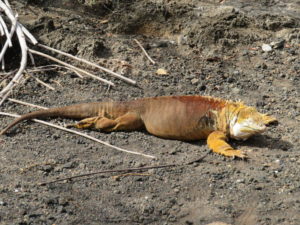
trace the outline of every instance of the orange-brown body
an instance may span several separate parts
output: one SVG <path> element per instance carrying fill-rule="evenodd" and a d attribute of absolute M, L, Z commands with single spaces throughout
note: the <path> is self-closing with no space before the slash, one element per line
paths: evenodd
<path fill-rule="evenodd" d="M 146 129 L 150 133 L 156 136 L 164 138 L 180 140 L 196 140 L 208 138 L 208 145 L 214 151 L 227 156 L 245 157 L 241 151 L 232 149 L 226 142 L 226 138 L 231 136 L 230 131 L 230 120 L 240 108 L 245 106 L 241 103 L 236 103 L 216 98 L 199 96 L 165 96 L 160 97 L 145 98 L 124 102 L 111 102 L 87 103 L 38 111 L 26 114 L 17 119 L 5 129 L 1 131 L 0 135 L 4 133 L 13 126 L 22 121 L 35 118 L 58 117 L 80 119 L 84 119 L 73 126 L 80 128 L 94 128 L 104 132 L 108 132 L 122 130 L 126 131 Z M 276 120 L 263 114 L 259 114 L 265 118 L 263 122 L 266 124 Z"/>

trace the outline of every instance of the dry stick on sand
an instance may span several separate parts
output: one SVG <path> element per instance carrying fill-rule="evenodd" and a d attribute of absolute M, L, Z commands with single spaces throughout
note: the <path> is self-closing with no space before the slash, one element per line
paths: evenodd
<path fill-rule="evenodd" d="M 39 55 L 41 56 L 49 59 L 63 65 L 76 71 L 80 73 L 82 73 L 93 78 L 101 81 L 109 85 L 114 86 L 116 86 L 112 82 L 102 78 L 96 76 L 84 70 L 77 67 L 71 65 L 55 58 L 46 54 L 36 51 L 32 49 L 28 49 L 29 52 L 33 54 Z"/>
<path fill-rule="evenodd" d="M 110 144 L 107 142 L 102 141 L 96 138 L 86 134 L 57 125 L 51 123 L 36 119 L 33 119 L 31 120 L 48 126 L 49 126 L 74 134 L 79 135 L 86 138 L 102 144 L 117 150 L 119 151 L 142 156 L 149 158 L 154 159 L 157 158 L 154 156 L 142 153 L 124 149 Z M 2 112 L 0 112 L 0 115 L 14 117 L 18 118 L 20 115 L 13 114 Z"/>
<path fill-rule="evenodd" d="M 27 46 L 26 37 L 34 44 L 38 43 L 37 42 L 37 41 L 24 26 L 17 21 L 18 16 L 14 14 L 7 0 L 4 4 L 4 2 L 0 0 L 0 7 L 11 22 L 11 30 L 9 34 L 5 31 L 6 37 L 6 41 L 2 48 L 0 55 L 0 61 L 3 62 L 4 56 L 8 47 L 11 45 L 11 38 L 15 32 L 19 42 L 21 50 L 21 59 L 20 66 L 14 77 L 9 83 L 6 87 L 4 87 L 0 93 L 0 98 L 2 98 L 1 102 L 0 100 L 0 105 L 4 102 L 13 88 L 17 84 L 19 83 L 23 76 L 23 72 L 26 67 L 27 63 L 27 52 L 28 48 Z M 4 30 L 5 28 L 1 25 Z M 1 15 L 0 15 L 1 18 L 3 16 Z"/>
<path fill-rule="evenodd" d="M 19 100 L 11 98 L 8 98 L 9 101 L 20 104 L 32 107 L 35 107 L 41 109 L 47 109 L 49 108 L 45 107 L 29 103 Z"/>
<path fill-rule="evenodd" d="M 115 172 L 121 173 L 126 172 L 139 171 L 152 169 L 167 168 L 179 166 L 183 166 L 190 165 L 197 162 L 201 162 L 209 153 L 206 154 L 197 159 L 184 164 L 171 164 L 154 166 L 142 167 L 135 168 L 131 168 L 112 170 L 107 170 L 94 172 L 76 175 L 64 178 L 61 178 L 51 181 L 39 183 L 38 185 L 43 186 L 49 184 L 55 183 L 63 181 L 70 180 L 77 178 L 85 177 L 90 176 L 107 173 L 117 173 Z"/>
<path fill-rule="evenodd" d="M 141 44 L 137 39 L 134 39 L 134 40 L 142 50 L 143 52 L 153 65 L 154 63 L 155 65 L 155 62 L 148 54 Z"/>
<path fill-rule="evenodd" d="M 55 88 L 48 84 L 44 82 L 38 78 L 30 74 L 27 74 L 34 79 L 39 83 L 49 89 L 53 91 L 54 89 L 55 91 Z"/>
<path fill-rule="evenodd" d="M 68 57 L 73 59 L 87 64 L 91 66 L 95 67 L 108 73 L 114 76 L 127 82 L 135 85 L 136 83 L 137 82 L 131 79 L 121 75 L 103 67 L 91 62 L 86 60 L 72 55 L 47 46 L 40 44 L 36 45 L 43 48 L 54 52 Z"/>
<path fill-rule="evenodd" d="M 83 77 L 79 74 L 81 73 L 85 74 L 110 85 L 113 86 L 115 85 L 111 82 L 106 80 L 98 77 L 86 71 L 71 65 L 63 62 L 55 58 L 37 51 L 28 48 L 26 40 L 30 40 L 33 45 L 37 45 L 39 43 L 35 38 L 22 24 L 17 21 L 17 14 L 14 14 L 8 1 L 6 0 L 4 2 L 0 0 L 0 9 L 4 13 L 0 15 L 0 36 L 6 35 L 6 40 L 1 50 L 0 55 L 0 61 L 4 67 L 4 56 L 6 52 L 7 48 L 12 46 L 12 42 L 11 39 L 15 32 L 18 39 L 21 50 L 21 57 L 20 66 L 18 70 L 13 78 L 6 87 L 3 88 L 0 92 L 0 106 L 9 95 L 14 87 L 19 83 L 23 76 L 24 71 L 27 65 L 28 53 L 30 57 L 33 62 L 34 62 L 32 54 L 36 54 L 47 58 L 57 62 L 61 64 L 74 71 L 78 76 Z M 129 83 L 136 84 L 135 81 L 113 72 L 105 68 L 99 66 L 88 61 L 71 55 L 52 48 L 48 47 L 44 45 L 38 45 L 41 47 L 58 53 L 72 58 L 96 67 L 109 73 Z M 2 16 L 5 15 L 11 22 L 11 27 L 9 32 L 6 24 Z"/>
<path fill-rule="evenodd" d="M 0 97 L 2 97 L 2 99 L 0 103 L 0 105 L 4 102 L 5 98 L 5 97 L 9 96 L 6 94 L 9 93 L 14 86 L 20 81 L 23 75 L 23 72 L 26 67 L 27 61 L 27 45 L 25 39 L 21 30 L 20 27 L 17 27 L 16 31 L 18 36 L 22 54 L 20 66 L 18 71 L 14 77 L 11 81 L 0 93 Z"/>

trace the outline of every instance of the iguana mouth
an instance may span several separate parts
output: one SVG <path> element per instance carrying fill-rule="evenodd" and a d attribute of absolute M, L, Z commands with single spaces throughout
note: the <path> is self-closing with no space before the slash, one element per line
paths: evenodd
<path fill-rule="evenodd" d="M 267 127 L 263 124 L 258 124 L 250 120 L 247 120 L 241 123 L 235 122 L 231 128 L 230 129 L 230 136 L 235 139 L 240 140 L 245 140 L 251 136 L 255 134 L 257 134 L 261 133 L 265 131 Z"/>
<path fill-rule="evenodd" d="M 253 134 L 257 133 L 261 133 L 265 131 L 266 130 L 266 126 L 264 125 L 260 126 L 254 127 L 247 126 L 241 129 L 241 132 Z"/>

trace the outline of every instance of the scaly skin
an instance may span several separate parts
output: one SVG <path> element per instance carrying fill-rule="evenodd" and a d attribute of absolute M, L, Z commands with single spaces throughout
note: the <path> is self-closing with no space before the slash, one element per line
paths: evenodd
<path fill-rule="evenodd" d="M 227 156 L 244 158 L 245 154 L 239 150 L 235 150 L 226 142 L 227 138 L 242 139 L 244 140 L 257 133 L 262 133 L 265 129 L 265 125 L 275 121 L 275 118 L 257 112 L 255 108 L 246 106 L 242 103 L 238 102 L 233 102 L 210 97 L 196 96 L 166 96 L 162 97 L 144 98 L 126 102 L 110 102 L 88 103 L 69 106 L 38 111 L 26 114 L 20 117 L 0 132 L 1 135 L 7 132 L 11 127 L 24 120 L 28 120 L 36 118 L 57 117 L 83 119 L 76 124 L 71 125 L 77 128 L 93 128 L 105 132 L 120 131 L 118 130 L 128 131 L 145 129 L 150 133 L 156 136 L 164 138 L 180 140 L 192 140 L 207 139 L 208 147 L 215 152 Z"/>

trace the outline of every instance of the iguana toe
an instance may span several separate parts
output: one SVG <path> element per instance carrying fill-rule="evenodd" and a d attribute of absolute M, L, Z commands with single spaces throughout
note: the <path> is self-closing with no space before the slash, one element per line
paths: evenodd
<path fill-rule="evenodd" d="M 248 158 L 247 157 L 247 156 L 245 152 L 240 150 L 228 150 L 224 152 L 224 155 L 230 157 L 244 159 Z"/>

